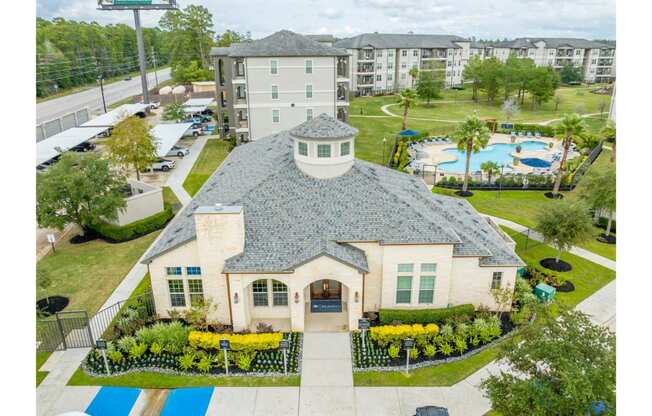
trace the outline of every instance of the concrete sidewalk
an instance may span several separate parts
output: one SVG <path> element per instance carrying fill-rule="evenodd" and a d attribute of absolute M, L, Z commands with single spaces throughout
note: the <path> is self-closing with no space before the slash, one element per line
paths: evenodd
<path fill-rule="evenodd" d="M 179 160 L 166 181 L 166 185 L 170 187 L 176 195 L 179 200 L 184 206 L 191 201 L 192 197 L 187 192 L 183 186 L 183 183 L 194 165 L 207 141 L 210 138 L 207 136 L 199 136 L 195 141 L 190 148 L 190 155 L 187 156 Z"/>

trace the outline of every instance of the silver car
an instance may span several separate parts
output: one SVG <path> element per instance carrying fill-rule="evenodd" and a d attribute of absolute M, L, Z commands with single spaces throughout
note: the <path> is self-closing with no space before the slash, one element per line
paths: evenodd
<path fill-rule="evenodd" d="M 166 157 L 177 157 L 181 158 L 190 155 L 190 151 L 188 148 L 175 145 L 170 150 L 166 155 Z"/>
<path fill-rule="evenodd" d="M 176 164 L 176 161 L 160 158 L 158 160 L 154 162 L 151 166 L 151 170 L 169 171 L 169 170 L 174 168 Z"/>

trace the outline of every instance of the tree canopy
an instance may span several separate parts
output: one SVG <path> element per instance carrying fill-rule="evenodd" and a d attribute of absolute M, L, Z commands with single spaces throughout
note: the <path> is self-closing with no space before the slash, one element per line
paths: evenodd
<path fill-rule="evenodd" d="M 587 212 L 587 208 L 583 204 L 577 203 L 572 204 L 565 201 L 559 201 L 552 204 L 544 210 L 539 213 L 535 230 L 541 234 L 546 244 L 550 244 L 557 249 L 556 260 L 558 263 L 562 252 L 567 251 L 573 246 L 583 243 L 592 237 L 593 231 L 591 219 Z"/>
<path fill-rule="evenodd" d="M 573 415 L 582 416 L 587 415 L 593 406 L 603 402 L 610 414 L 615 414 L 616 368 L 616 339 L 614 334 L 604 327 L 593 324 L 587 315 L 577 311 L 562 311 L 558 316 L 548 308 L 540 308 L 535 323 L 524 327 L 518 337 L 513 337 L 501 346 L 498 359 L 504 360 L 510 369 L 487 377 L 481 385 L 492 403 L 492 409 L 504 415 Z"/>
<path fill-rule="evenodd" d="M 52 165 L 47 171 L 37 175 L 36 188 L 37 205 L 36 209 L 37 221 L 40 227 L 50 227 L 62 229 L 69 223 L 76 223 L 84 230 L 103 221 L 117 220 L 118 210 L 125 206 L 122 189 L 126 184 L 124 176 L 118 172 L 112 169 L 108 161 L 93 154 L 82 154 L 71 152 L 67 152 L 62 155 L 57 163 Z"/>
<path fill-rule="evenodd" d="M 436 72 L 428 71 L 420 71 L 418 74 L 416 86 L 416 94 L 429 105 L 431 100 L 440 97 L 440 92 L 444 81 L 434 73 Z"/>
<path fill-rule="evenodd" d="M 559 70 L 560 81 L 565 84 L 581 82 L 583 78 L 582 73 L 582 68 L 578 67 L 571 64 L 566 64 Z"/>
<path fill-rule="evenodd" d="M 480 119 L 476 113 L 466 117 L 465 121 L 461 123 L 452 135 L 457 144 L 458 149 L 466 152 L 466 164 L 463 188 L 461 192 L 467 192 L 468 188 L 468 181 L 469 175 L 471 154 L 476 153 L 481 149 L 487 146 L 491 134 L 485 122 Z"/>
<path fill-rule="evenodd" d="M 403 130 L 407 129 L 407 119 L 409 108 L 416 106 L 417 101 L 417 97 L 414 91 L 408 88 L 400 92 L 398 99 L 398 105 L 404 109 L 403 115 L 402 128 Z"/>
<path fill-rule="evenodd" d="M 120 122 L 114 129 L 110 137 L 106 142 L 108 154 L 110 159 L 117 164 L 125 168 L 129 167 L 133 167 L 136 172 L 138 180 L 140 177 L 140 171 L 147 169 L 157 158 L 157 150 L 155 141 L 150 132 L 150 128 L 147 120 L 136 117 L 129 117 Z"/>

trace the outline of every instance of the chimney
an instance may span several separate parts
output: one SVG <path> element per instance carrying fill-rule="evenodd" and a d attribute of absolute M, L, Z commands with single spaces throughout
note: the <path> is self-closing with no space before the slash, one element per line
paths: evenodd
<path fill-rule="evenodd" d="M 194 212 L 198 251 L 203 263 L 208 262 L 212 264 L 211 269 L 222 271 L 225 260 L 235 255 L 242 253 L 244 249 L 244 240 L 245 236 L 243 206 L 229 206 L 218 203 L 211 206 L 200 206 Z"/>

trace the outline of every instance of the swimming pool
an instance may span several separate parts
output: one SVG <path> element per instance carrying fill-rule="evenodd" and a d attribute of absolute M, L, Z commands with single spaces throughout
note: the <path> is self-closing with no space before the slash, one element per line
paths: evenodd
<path fill-rule="evenodd" d="M 481 164 L 487 161 L 491 161 L 495 162 L 499 165 L 503 165 L 511 167 L 513 164 L 513 158 L 510 154 L 515 151 L 517 144 L 507 143 L 499 143 L 490 145 L 476 153 L 472 154 L 470 170 L 472 172 L 479 171 Z M 460 173 L 464 173 L 466 160 L 466 152 L 455 148 L 443 150 L 452 153 L 457 156 L 457 160 L 449 162 L 443 162 L 438 165 L 443 171 Z M 530 151 L 533 150 L 543 150 L 547 148 L 546 142 L 532 140 L 520 143 L 522 150 Z"/>
<path fill-rule="evenodd" d="M 527 166 L 537 168 L 549 168 L 551 165 L 551 163 L 545 160 L 537 158 L 522 158 L 524 159 L 520 159 L 521 163 Z"/>

